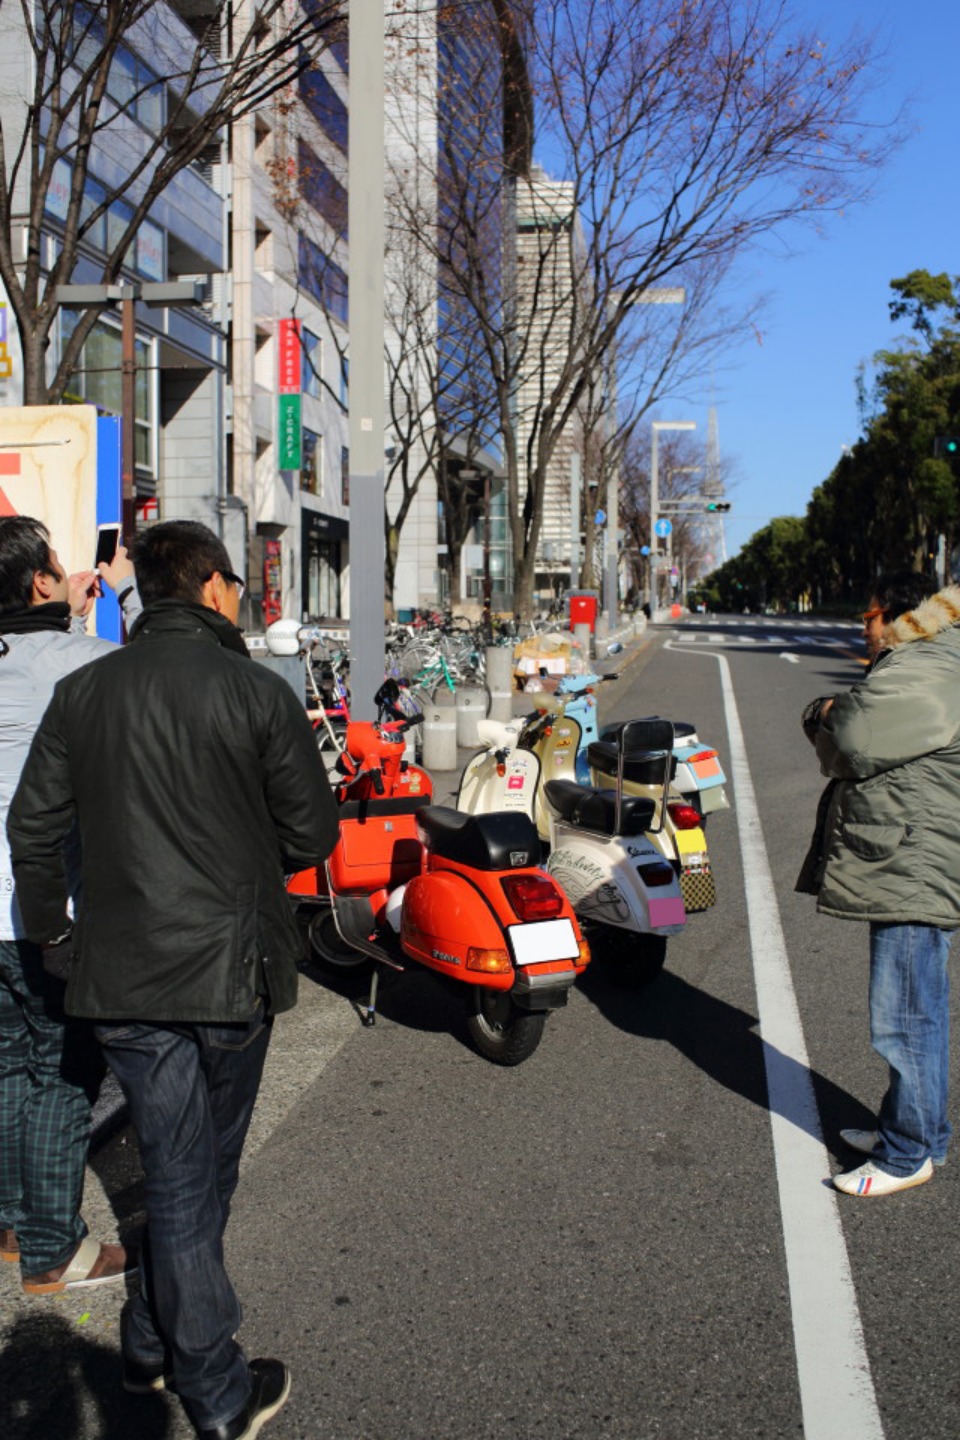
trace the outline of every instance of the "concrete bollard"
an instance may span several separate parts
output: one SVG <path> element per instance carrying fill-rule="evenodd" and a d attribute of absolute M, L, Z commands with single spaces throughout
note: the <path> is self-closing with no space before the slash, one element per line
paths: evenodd
<path fill-rule="evenodd" d="M 458 746 L 469 747 L 477 747 L 480 743 L 477 728 L 479 720 L 485 718 L 486 706 L 486 695 L 484 690 L 476 687 L 463 685 L 456 689 L 456 737 Z"/>
<path fill-rule="evenodd" d="M 513 647 L 509 645 L 487 647 L 486 652 L 486 678 L 491 694 L 490 718 L 502 722 L 508 722 L 512 719 L 513 671 Z"/>
<path fill-rule="evenodd" d="M 589 625 L 583 621 L 574 625 L 574 637 L 581 650 L 584 659 L 589 659 L 593 656 L 592 633 Z"/>
<path fill-rule="evenodd" d="M 456 713 L 451 707 L 431 705 L 424 712 L 422 749 L 423 765 L 429 771 L 455 770 L 457 766 L 457 722 Z"/>

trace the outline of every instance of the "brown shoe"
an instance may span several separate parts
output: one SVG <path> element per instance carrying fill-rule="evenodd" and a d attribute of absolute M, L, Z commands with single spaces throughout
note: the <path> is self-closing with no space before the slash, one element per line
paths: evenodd
<path fill-rule="evenodd" d="M 17 1263 L 20 1258 L 20 1251 L 18 1241 L 14 1229 L 0 1229 L 0 1260 L 10 1263 Z"/>
<path fill-rule="evenodd" d="M 81 1243 L 71 1260 L 47 1272 L 22 1278 L 22 1288 L 25 1293 L 35 1295 L 58 1293 L 68 1290 L 96 1287 L 121 1280 L 137 1272 L 137 1256 L 120 1245 L 100 1243 L 87 1237 Z"/>

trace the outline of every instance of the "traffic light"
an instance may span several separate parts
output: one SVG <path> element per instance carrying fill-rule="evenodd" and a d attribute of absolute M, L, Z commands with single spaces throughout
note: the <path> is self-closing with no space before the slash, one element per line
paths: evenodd
<path fill-rule="evenodd" d="M 727 502 L 709 501 L 706 506 L 707 513 L 722 512 L 728 512 L 731 508 L 731 503 Z"/>
<path fill-rule="evenodd" d="M 960 436 L 941 436 L 934 439 L 934 456 L 940 458 L 960 458 Z"/>

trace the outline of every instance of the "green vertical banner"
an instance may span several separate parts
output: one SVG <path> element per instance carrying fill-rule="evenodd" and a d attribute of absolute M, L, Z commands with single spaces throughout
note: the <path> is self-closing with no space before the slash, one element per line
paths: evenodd
<path fill-rule="evenodd" d="M 279 456 L 278 469 L 283 470 L 300 470 L 302 460 L 301 431 L 301 394 L 280 394 L 278 398 L 278 450 Z"/>

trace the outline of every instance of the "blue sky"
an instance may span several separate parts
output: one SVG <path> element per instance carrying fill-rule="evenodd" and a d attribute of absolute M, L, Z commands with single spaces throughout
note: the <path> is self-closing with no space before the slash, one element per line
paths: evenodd
<path fill-rule="evenodd" d="M 917 268 L 960 275 L 960 95 L 956 68 L 960 54 L 960 3 L 956 0 L 880 0 L 874 5 L 861 0 L 795 0 L 795 14 L 814 23 L 825 39 L 857 26 L 879 32 L 884 51 L 882 81 L 871 103 L 878 114 L 891 115 L 904 100 L 910 99 L 910 133 L 902 149 L 876 178 L 870 202 L 827 220 L 823 236 L 801 231 L 791 234 L 792 253 L 784 257 L 777 245 L 749 258 L 737 277 L 746 292 L 769 296 L 760 324 L 762 344 L 753 339 L 732 353 L 713 381 L 722 455 L 731 469 L 728 486 L 733 508 L 727 522 L 727 546 L 731 554 L 773 515 L 802 514 L 815 486 L 827 477 L 845 444 L 853 443 L 860 433 L 855 394 L 856 367 L 906 331 L 888 320 L 889 280 Z M 660 419 L 694 419 L 705 442 L 711 393 L 710 377 L 705 375 L 702 390 L 658 407 Z"/>

